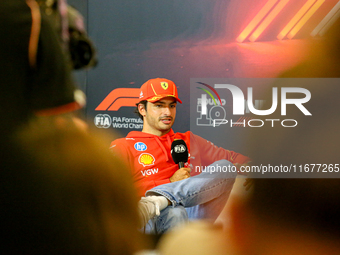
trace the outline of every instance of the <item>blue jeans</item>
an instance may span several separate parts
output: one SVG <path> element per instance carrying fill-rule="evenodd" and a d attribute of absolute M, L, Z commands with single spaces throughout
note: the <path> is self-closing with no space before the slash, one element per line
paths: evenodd
<path fill-rule="evenodd" d="M 190 220 L 199 219 L 209 219 L 214 221 L 218 216 L 224 207 L 226 203 L 234 183 L 237 172 L 223 171 L 214 172 L 203 172 L 200 174 L 183 180 L 158 186 L 146 192 L 146 195 L 161 195 L 167 198 L 173 205 L 162 210 L 160 216 L 159 216 L 150 220 L 145 228 L 145 233 L 155 233 L 160 234 L 175 226 L 180 225 Z M 219 169 L 225 169 L 229 166 L 233 166 L 233 164 L 226 160 L 221 160 L 215 162 L 209 166 L 215 169 L 219 166 Z"/>

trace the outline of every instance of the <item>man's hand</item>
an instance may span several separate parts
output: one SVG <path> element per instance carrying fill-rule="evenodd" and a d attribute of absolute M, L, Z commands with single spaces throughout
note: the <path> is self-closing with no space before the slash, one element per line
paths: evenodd
<path fill-rule="evenodd" d="M 243 175 L 247 175 L 245 176 L 249 175 L 245 172 L 241 172 L 241 166 L 245 166 L 243 167 L 249 166 L 250 162 L 248 162 L 243 164 L 235 163 L 234 165 L 236 166 L 238 173 L 238 174 Z M 243 185 L 245 187 L 246 191 L 250 190 L 250 189 L 253 185 L 253 180 L 250 178 L 246 178 L 246 179 Z"/>
<path fill-rule="evenodd" d="M 170 176 L 170 182 L 174 182 L 182 180 L 190 177 L 191 175 L 190 176 L 191 169 L 189 168 L 181 168 L 175 172 L 171 178 Z"/>
<path fill-rule="evenodd" d="M 246 179 L 243 185 L 244 186 L 246 191 L 250 190 L 253 185 L 253 179 L 249 178 L 246 178 Z"/>

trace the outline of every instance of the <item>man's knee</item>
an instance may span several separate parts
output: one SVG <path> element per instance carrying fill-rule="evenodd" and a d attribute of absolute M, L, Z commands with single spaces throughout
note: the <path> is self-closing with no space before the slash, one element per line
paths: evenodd
<path fill-rule="evenodd" d="M 212 164 L 208 166 L 209 174 L 214 178 L 226 178 L 224 179 L 235 178 L 237 175 L 237 169 L 232 163 L 227 160 L 223 160 L 225 159 L 214 162 L 213 164 Z"/>

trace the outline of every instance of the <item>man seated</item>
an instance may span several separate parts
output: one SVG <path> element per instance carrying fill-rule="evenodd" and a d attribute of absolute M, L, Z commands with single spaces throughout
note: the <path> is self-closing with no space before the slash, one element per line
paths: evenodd
<path fill-rule="evenodd" d="M 177 88 L 173 81 L 163 78 L 149 79 L 142 85 L 140 93 L 140 100 L 137 104 L 137 112 L 143 120 L 143 131 L 132 131 L 124 138 L 117 139 L 111 143 L 111 149 L 125 159 L 127 163 L 132 170 L 132 174 L 139 193 L 142 198 L 139 204 L 143 227 L 151 218 L 153 218 L 146 227 L 146 232 L 162 233 L 174 226 L 185 222 L 189 219 L 206 218 L 215 220 L 225 205 L 237 174 L 235 165 L 248 163 L 251 159 L 240 154 L 216 146 L 210 142 L 190 132 L 176 133 L 172 130 L 176 115 L 177 102 L 182 103 L 178 97 Z M 187 162 L 181 167 L 175 163 L 171 155 L 171 149 L 172 143 L 179 139 L 183 140 L 186 144 L 189 155 Z M 225 172 L 194 172 L 195 166 L 206 167 L 215 167 L 215 169 L 235 169 Z"/>

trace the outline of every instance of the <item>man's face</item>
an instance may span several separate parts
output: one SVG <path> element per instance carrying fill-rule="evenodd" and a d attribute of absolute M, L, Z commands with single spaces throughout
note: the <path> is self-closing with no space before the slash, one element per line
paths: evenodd
<path fill-rule="evenodd" d="M 147 101 L 147 109 L 144 109 L 144 106 L 141 105 L 139 109 L 144 118 L 143 119 L 144 122 L 143 127 L 143 132 L 154 134 L 160 136 L 165 134 L 169 132 L 174 122 L 176 115 L 176 109 L 177 101 L 172 97 L 167 97 L 153 103 Z"/>

